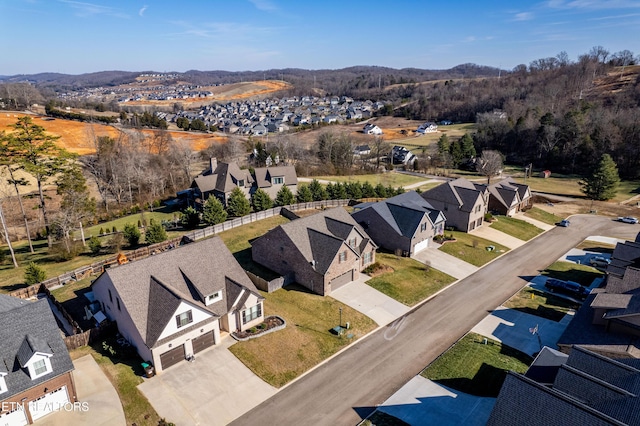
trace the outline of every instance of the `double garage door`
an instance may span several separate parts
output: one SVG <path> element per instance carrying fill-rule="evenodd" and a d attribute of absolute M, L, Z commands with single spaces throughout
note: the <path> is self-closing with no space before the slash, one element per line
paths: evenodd
<path fill-rule="evenodd" d="M 54 411 L 62 411 L 65 404 L 70 403 L 66 386 L 62 386 L 62 387 L 47 394 L 33 401 L 29 402 L 29 410 L 34 421 Z"/>
<path fill-rule="evenodd" d="M 353 281 L 354 277 L 354 270 L 350 270 L 340 275 L 332 280 L 331 280 L 330 284 L 331 292 L 350 282 Z"/>

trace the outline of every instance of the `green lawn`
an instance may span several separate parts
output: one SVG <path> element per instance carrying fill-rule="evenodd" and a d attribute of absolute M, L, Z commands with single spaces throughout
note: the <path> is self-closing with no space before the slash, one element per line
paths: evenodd
<path fill-rule="evenodd" d="M 447 235 L 452 234 L 456 240 L 455 242 L 447 242 L 440 247 L 440 250 L 476 266 L 481 266 L 509 250 L 507 247 L 471 234 L 455 231 L 446 231 Z M 489 245 L 496 247 L 492 252 L 486 249 Z"/>
<path fill-rule="evenodd" d="M 273 217 L 261 220 L 222 232 L 218 234 L 232 253 L 235 253 L 251 247 L 250 241 L 258 237 L 263 235 L 268 231 L 282 224 L 289 222 L 289 220 L 279 215 Z"/>
<path fill-rule="evenodd" d="M 618 186 L 617 190 L 616 195 L 611 201 L 616 202 L 621 202 L 629 199 L 635 196 L 640 195 L 640 181 L 621 181 Z"/>
<path fill-rule="evenodd" d="M 576 248 L 588 251 L 597 252 L 601 253 L 612 254 L 614 249 L 616 246 L 615 244 L 611 244 L 595 241 L 588 240 L 584 240 L 583 242 L 579 244 Z"/>
<path fill-rule="evenodd" d="M 507 371 L 525 372 L 533 359 L 529 356 L 519 351 L 491 339 L 487 339 L 487 344 L 483 343 L 484 337 L 474 333 L 469 333 L 425 369 L 421 374 L 425 378 L 435 381 L 443 385 L 468 394 L 486 397 L 497 397 L 506 376 Z"/>
<path fill-rule="evenodd" d="M 563 218 L 554 214 L 545 211 L 541 209 L 536 207 L 532 207 L 532 208 L 526 211 L 525 214 L 527 216 L 545 223 L 550 225 L 554 225 L 562 220 Z"/>
<path fill-rule="evenodd" d="M 548 266 L 542 273 L 542 275 L 563 280 L 569 280 L 577 282 L 585 286 L 590 286 L 594 279 L 602 277 L 604 273 L 593 267 L 586 265 L 582 265 L 564 261 L 558 261 Z"/>
<path fill-rule="evenodd" d="M 527 222 L 522 220 L 504 216 L 495 216 L 495 221 L 490 226 L 490 227 L 524 241 L 527 241 L 540 234 L 543 230 Z"/>
<path fill-rule="evenodd" d="M 139 220 L 142 225 L 145 220 L 148 225 L 152 218 L 156 223 L 160 223 L 164 220 L 170 221 L 174 220 L 174 217 L 179 218 L 181 212 L 170 212 L 156 211 L 152 212 L 147 212 L 135 214 L 119 218 L 92 226 L 84 228 L 85 239 L 93 235 L 98 236 L 101 228 L 106 232 L 111 232 L 114 225 L 118 231 L 122 231 L 127 223 L 137 225 Z M 76 232 L 76 237 L 80 239 L 80 231 Z"/>
<path fill-rule="evenodd" d="M 560 321 L 570 309 L 577 310 L 580 306 L 566 299 L 558 297 L 552 294 L 528 287 L 526 287 L 507 301 L 504 306 L 509 308 L 555 321 Z"/>
<path fill-rule="evenodd" d="M 391 172 L 387 173 L 343 176 L 314 176 L 313 178 L 320 180 L 326 180 L 336 182 L 358 182 L 363 183 L 367 182 L 374 186 L 381 184 L 384 186 L 390 186 L 394 188 L 400 187 L 428 180 L 428 177 L 421 177 L 399 173 Z"/>
<path fill-rule="evenodd" d="M 579 184 L 581 177 L 576 175 L 560 175 L 553 173 L 549 178 L 533 177 L 525 179 L 522 177 L 513 178 L 517 183 L 525 183 L 530 186 L 531 190 L 539 192 L 576 197 L 584 197 Z"/>
<path fill-rule="evenodd" d="M 419 262 L 411 258 L 397 257 L 395 255 L 383 253 L 378 253 L 376 256 L 376 262 L 393 269 L 393 271 L 386 272 L 367 281 L 367 284 L 381 292 L 406 305 L 412 306 L 440 290 L 449 284 L 455 281 L 455 278 L 433 268 L 426 268 L 425 264 Z"/>
<path fill-rule="evenodd" d="M 102 340 L 93 346 L 86 346 L 70 351 L 71 359 L 76 359 L 88 354 L 92 356 L 116 389 L 123 408 L 127 424 L 156 426 L 161 419 L 144 395 L 136 388 L 143 381 L 141 377 L 144 372 L 140 364 L 142 360 L 136 354 L 116 352 L 115 357 L 108 354 L 102 347 Z M 104 340 L 112 347 L 119 350 L 114 339 L 110 338 Z"/>
<path fill-rule="evenodd" d="M 248 368 L 268 383 L 276 387 L 280 387 L 297 377 L 376 327 L 375 321 L 330 297 L 325 297 L 310 293 L 305 288 L 298 286 L 289 286 L 271 293 L 262 293 L 265 298 L 265 315 L 277 314 L 286 320 L 287 324 L 285 329 L 251 340 L 234 344 L 230 349 Z M 342 324 L 349 322 L 351 327 L 340 337 L 329 331 L 340 323 L 340 308 L 342 308 Z M 350 339 L 347 334 L 353 335 Z"/>
<path fill-rule="evenodd" d="M 436 144 L 439 138 L 445 133 L 448 137 L 450 142 L 457 140 L 466 133 L 472 133 L 475 131 L 476 127 L 475 123 L 461 123 L 444 126 L 438 126 L 438 131 L 415 137 L 412 133 L 410 137 L 388 140 L 384 140 L 392 145 L 398 145 L 405 146 L 409 148 L 419 148 L 428 147 Z"/>

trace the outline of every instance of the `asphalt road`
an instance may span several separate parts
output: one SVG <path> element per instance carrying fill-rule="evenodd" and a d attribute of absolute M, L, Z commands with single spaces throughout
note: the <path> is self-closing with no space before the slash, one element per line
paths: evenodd
<path fill-rule="evenodd" d="M 640 225 L 622 224 L 603 217 L 583 215 L 571 217 L 571 227 L 553 229 L 525 245 L 508 253 L 469 276 L 393 323 L 376 332 L 284 389 L 235 421 L 236 425 L 274 424 L 353 425 L 357 423 L 452 345 L 490 312 L 526 285 L 528 278 L 533 277 L 589 235 L 602 235 L 633 240 L 640 229 Z"/>

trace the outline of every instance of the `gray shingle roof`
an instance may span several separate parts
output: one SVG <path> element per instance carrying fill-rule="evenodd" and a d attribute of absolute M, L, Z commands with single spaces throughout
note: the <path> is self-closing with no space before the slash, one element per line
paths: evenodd
<path fill-rule="evenodd" d="M 206 192 L 210 192 L 214 190 L 224 193 L 230 192 L 236 187 L 239 180 L 244 180 L 245 186 L 249 186 L 254 182 L 249 170 L 241 170 L 235 163 L 231 163 L 219 162 L 212 174 L 200 175 L 194 179 L 194 184 L 202 193 Z"/>
<path fill-rule="evenodd" d="M 165 326 L 174 312 L 173 307 L 182 300 L 208 311 L 215 316 L 221 316 L 229 312 L 227 307 L 228 287 L 232 283 L 262 298 L 249 278 L 218 236 L 200 242 L 188 244 L 144 259 L 114 268 L 108 269 L 94 282 L 93 286 L 98 286 L 105 275 L 111 280 L 125 308 L 143 339 L 150 338 L 146 343 L 149 347 L 153 346 L 152 341 L 159 336 L 156 324 L 150 323 L 159 321 Z M 223 295 L 222 299 L 206 307 L 204 301 L 206 296 L 219 292 Z"/>
<path fill-rule="evenodd" d="M 42 299 L 34 302 L 20 301 L 16 302 L 15 298 L 5 295 L 0 295 L 0 369 L 8 373 L 4 378 L 9 391 L 1 394 L 0 398 L 5 399 L 48 381 L 53 378 L 73 370 L 73 366 L 55 319 L 46 300 Z M 20 357 L 25 356 L 27 350 L 52 354 L 50 360 L 53 371 L 34 380 L 30 377 L 26 368 L 22 368 L 17 356 L 21 350 L 25 352 Z"/>
<path fill-rule="evenodd" d="M 24 339 L 19 349 L 17 354 L 17 358 L 21 366 L 21 367 L 25 367 L 34 354 L 38 352 L 44 354 L 52 355 L 52 351 L 47 342 L 47 341 L 36 335 L 31 334 L 27 334 Z"/>
<path fill-rule="evenodd" d="M 476 184 L 463 178 L 459 178 L 438 186 L 422 193 L 421 197 L 426 200 L 435 200 L 449 204 L 456 205 L 461 210 L 465 212 L 471 212 L 479 196 L 483 194 L 486 189 L 486 185 Z"/>
<path fill-rule="evenodd" d="M 285 185 L 293 185 L 297 184 L 297 175 L 294 166 L 278 166 L 274 167 L 255 168 L 254 172 L 256 185 L 260 188 L 263 188 L 272 186 L 272 178 L 283 176 Z"/>

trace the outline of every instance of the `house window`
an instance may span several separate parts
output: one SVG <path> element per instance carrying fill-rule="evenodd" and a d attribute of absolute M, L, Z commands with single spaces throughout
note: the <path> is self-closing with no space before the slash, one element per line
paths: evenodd
<path fill-rule="evenodd" d="M 421 233 L 422 232 L 426 231 L 427 227 L 427 224 L 426 223 L 422 223 L 420 229 Z"/>
<path fill-rule="evenodd" d="M 275 184 L 283 184 L 284 182 L 284 177 L 273 177 L 272 179 L 272 183 Z"/>
<path fill-rule="evenodd" d="M 120 301 L 118 297 L 116 297 L 117 307 L 120 312 L 121 310 Z"/>
<path fill-rule="evenodd" d="M 222 299 L 222 296 L 220 291 L 218 291 L 214 293 L 208 296 L 207 296 L 205 305 L 209 305 Z"/>
<path fill-rule="evenodd" d="M 243 179 L 239 180 L 238 181 L 238 186 L 240 187 L 244 187 L 245 185 L 245 183 Z"/>
<path fill-rule="evenodd" d="M 354 247 L 355 248 L 356 246 L 357 240 L 354 236 L 354 238 L 348 240 L 348 244 L 350 247 Z"/>
<path fill-rule="evenodd" d="M 113 300 L 112 297 L 112 293 L 110 289 L 108 290 L 109 298 L 109 299 L 112 304 Z"/>
<path fill-rule="evenodd" d="M 185 312 L 184 312 L 176 316 L 177 327 L 180 328 L 192 322 L 193 320 L 192 315 L 192 311 L 190 310 Z"/>
<path fill-rule="evenodd" d="M 261 304 L 257 304 L 257 305 L 243 311 L 242 312 L 242 318 L 243 324 L 246 324 L 262 316 L 262 309 Z"/>
<path fill-rule="evenodd" d="M 363 258 L 363 263 L 366 264 L 371 263 L 372 261 L 373 253 L 372 251 L 370 252 L 365 252 Z"/>
<path fill-rule="evenodd" d="M 33 363 L 33 369 L 36 377 L 46 373 L 47 371 L 47 366 L 44 358 Z"/>
<path fill-rule="evenodd" d="M 341 263 L 346 261 L 347 259 L 347 252 L 346 250 L 344 251 L 339 253 L 339 262 Z"/>

